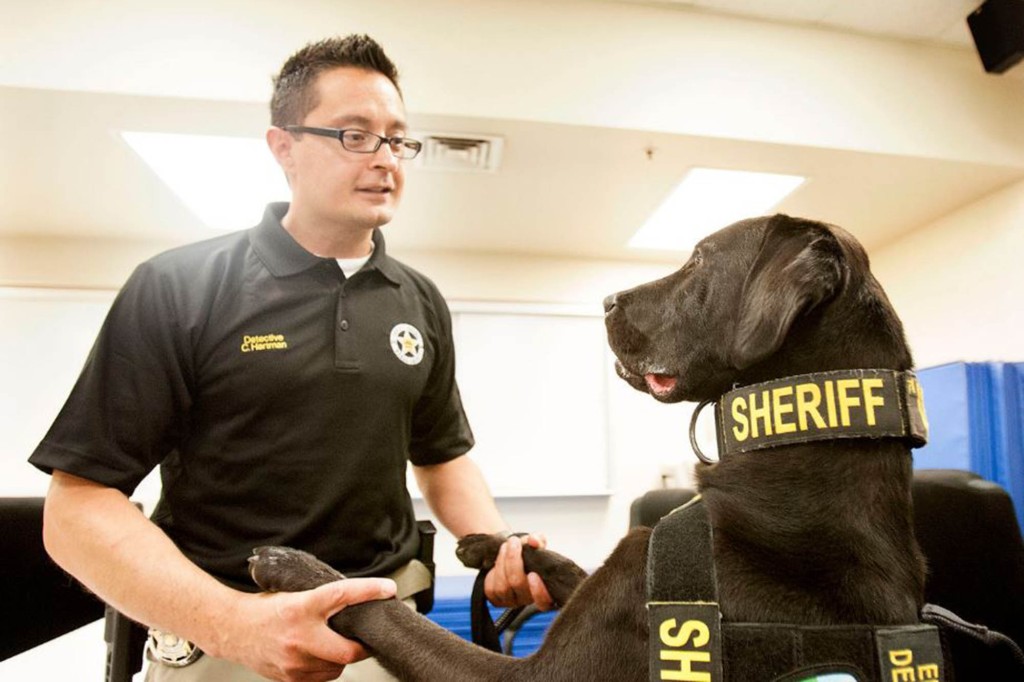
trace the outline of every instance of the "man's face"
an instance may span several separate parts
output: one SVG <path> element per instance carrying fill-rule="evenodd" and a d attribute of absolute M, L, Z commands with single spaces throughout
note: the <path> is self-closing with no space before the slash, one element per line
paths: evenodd
<path fill-rule="evenodd" d="M 357 228 L 373 229 L 391 221 L 399 202 L 404 183 L 403 162 L 395 157 L 386 143 L 373 154 L 350 152 L 337 139 L 300 133 L 291 144 L 290 161 L 286 168 L 290 176 L 293 207 L 310 218 Z M 306 126 L 363 130 L 382 136 L 402 136 L 407 133 L 404 105 L 396 88 L 387 77 L 379 73 L 354 67 L 339 67 L 321 73 L 314 84 L 318 94 L 318 103 L 300 123 Z"/>

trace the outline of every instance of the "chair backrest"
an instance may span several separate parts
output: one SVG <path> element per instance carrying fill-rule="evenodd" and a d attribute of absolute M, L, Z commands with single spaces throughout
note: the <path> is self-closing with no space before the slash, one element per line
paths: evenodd
<path fill-rule="evenodd" d="M 0 660 L 6 659 L 101 618 L 104 613 L 104 604 L 54 563 L 44 549 L 42 539 L 43 497 L 38 497 L 0 498 L 0 555 L 5 559 L 0 564 L 0 602 L 3 606 L 2 627 L 0 631 Z"/>
<path fill-rule="evenodd" d="M 673 510 L 689 501 L 696 495 L 696 491 L 689 488 L 665 488 L 650 490 L 634 500 L 631 505 L 629 527 L 634 528 L 639 526 L 654 527 L 661 518 Z"/>
<path fill-rule="evenodd" d="M 949 609 L 965 620 L 981 624 L 1005 634 L 1024 647 L 1024 545 L 1011 498 L 1001 486 L 983 479 L 972 472 L 957 470 L 916 470 L 912 487 L 917 539 L 928 561 L 928 576 L 926 584 L 926 601 Z"/>

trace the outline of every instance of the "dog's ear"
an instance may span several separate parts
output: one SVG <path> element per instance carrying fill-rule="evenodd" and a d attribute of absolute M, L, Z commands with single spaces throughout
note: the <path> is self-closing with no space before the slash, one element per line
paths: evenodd
<path fill-rule="evenodd" d="M 796 317 L 831 299 L 839 290 L 845 278 L 842 249 L 828 227 L 824 224 L 777 215 L 770 219 L 757 256 L 744 284 L 734 342 L 731 355 L 732 364 L 738 369 L 750 367 L 778 350 Z"/>

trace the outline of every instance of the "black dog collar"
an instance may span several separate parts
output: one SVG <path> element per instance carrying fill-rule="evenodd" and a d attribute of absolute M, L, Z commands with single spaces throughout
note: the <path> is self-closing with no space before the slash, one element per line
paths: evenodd
<path fill-rule="evenodd" d="M 912 448 L 926 445 L 928 428 L 921 388 L 914 372 L 871 369 L 857 369 L 799 375 L 734 389 L 714 403 L 719 457 L 783 445 L 844 438 L 879 438 L 892 437 L 905 439 Z M 700 403 L 694 412 L 690 427 L 691 446 L 704 463 L 714 463 L 700 451 L 695 435 L 697 416 L 710 401 Z"/>

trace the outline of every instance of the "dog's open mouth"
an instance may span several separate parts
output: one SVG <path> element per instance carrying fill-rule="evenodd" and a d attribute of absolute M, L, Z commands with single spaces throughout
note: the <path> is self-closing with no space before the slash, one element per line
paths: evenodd
<path fill-rule="evenodd" d="M 677 384 L 677 378 L 666 374 L 648 373 L 644 375 L 644 380 L 649 390 L 652 394 L 660 397 L 670 394 L 675 388 Z"/>
<path fill-rule="evenodd" d="M 662 368 L 649 367 L 634 369 L 626 366 L 618 359 L 615 364 L 616 373 L 634 388 L 648 393 L 659 400 L 667 400 L 671 402 L 676 392 L 679 379 L 678 375 L 670 374 Z"/>

